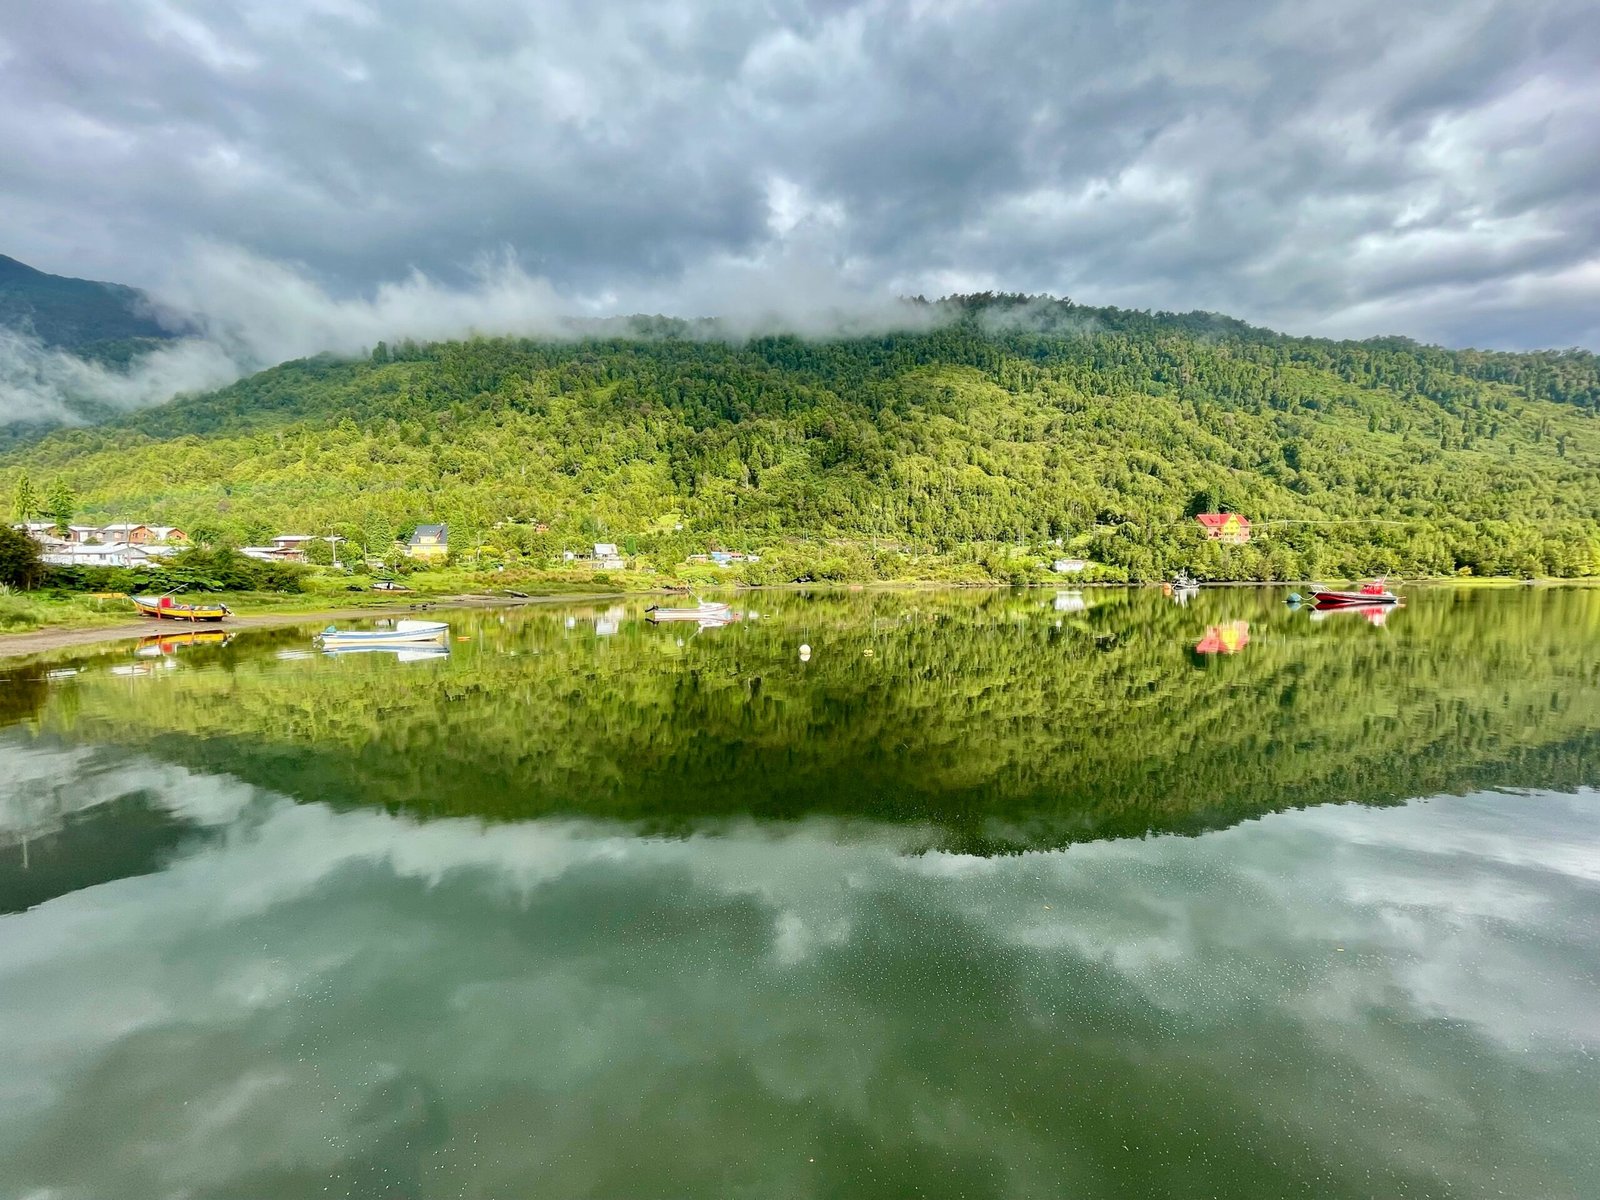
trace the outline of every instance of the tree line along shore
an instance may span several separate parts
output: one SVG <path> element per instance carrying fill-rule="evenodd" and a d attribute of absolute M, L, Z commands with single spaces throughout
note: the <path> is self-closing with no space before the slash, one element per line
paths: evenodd
<path fill-rule="evenodd" d="M 710 324 L 638 319 L 558 341 L 505 338 L 375 347 L 361 359 L 314 358 L 284 364 L 219 390 L 92 426 L 33 433 L 0 452 L 0 489 L 54 519 L 65 510 L 94 522 L 144 521 L 187 529 L 192 547 L 147 571 L 150 583 L 287 591 L 358 586 L 361 571 L 414 576 L 419 591 L 594 584 L 629 587 L 813 581 L 1148 582 L 1184 570 L 1205 581 L 1343 579 L 1367 576 L 1577 578 L 1600 573 L 1600 370 L 1588 352 L 1503 353 L 1441 350 L 1398 339 L 1346 342 L 1287 337 L 1211 314 L 1147 314 L 1035 298 L 983 296 L 927 304 L 919 328 L 855 338 L 732 337 Z M 335 541 L 356 579 L 330 579 L 331 565 L 240 564 L 237 552 L 288 530 Z M 46 587 L 116 592 L 137 581 L 72 568 L 52 572 Z M 408 558 L 403 543 L 425 523 L 449 527 L 449 550 L 436 562 Z M 1234 513 L 1250 520 L 1248 541 L 1217 540 L 1195 517 Z M 615 546 L 618 564 L 593 561 L 600 544 Z"/>

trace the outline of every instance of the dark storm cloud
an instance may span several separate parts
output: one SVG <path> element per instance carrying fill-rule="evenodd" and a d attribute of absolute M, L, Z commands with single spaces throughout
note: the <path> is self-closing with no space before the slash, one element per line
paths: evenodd
<path fill-rule="evenodd" d="M 125 280 L 227 319 L 262 357 L 451 327 L 439 311 L 479 327 L 537 326 L 556 311 L 830 312 L 903 293 L 994 287 L 1142 307 L 1214 308 L 1279 328 L 1354 336 L 1397 331 L 1456 344 L 1600 346 L 1600 144 L 1599 11 L 1587 0 L 1300 4 L 914 0 L 461 2 L 66 0 L 14 8 L 0 28 L 0 192 L 7 252 L 53 271 Z"/>

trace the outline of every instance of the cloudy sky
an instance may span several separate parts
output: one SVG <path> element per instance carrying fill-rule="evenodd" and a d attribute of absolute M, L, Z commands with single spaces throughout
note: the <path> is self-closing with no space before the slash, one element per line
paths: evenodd
<path fill-rule="evenodd" d="M 0 34 L 0 251 L 54 272 L 131 282 L 203 307 L 208 289 L 244 279 L 316 305 L 370 305 L 384 284 L 471 294 L 498 287 L 501 301 L 559 310 L 723 313 L 988 288 L 1066 294 L 1086 303 L 1222 311 L 1287 330 L 1361 336 L 1394 331 L 1451 344 L 1600 346 L 1600 9 L 1590 0 L 1326 0 L 1310 3 L 1035 0 L 395 0 L 59 0 L 11 6 Z"/>

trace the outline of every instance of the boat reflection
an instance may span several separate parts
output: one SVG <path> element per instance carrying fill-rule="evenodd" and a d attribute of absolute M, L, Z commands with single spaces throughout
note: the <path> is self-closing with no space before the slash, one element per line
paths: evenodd
<path fill-rule="evenodd" d="M 337 657 L 361 654 L 391 655 L 401 663 L 445 659 L 451 655 L 449 645 L 427 644 L 405 644 L 388 643 L 380 644 L 327 645 L 321 649 L 324 656 Z"/>
<path fill-rule="evenodd" d="M 151 658 L 177 654 L 179 650 L 194 646 L 208 646 L 219 647 L 227 644 L 233 637 L 232 631 L 212 629 L 144 636 L 138 642 L 134 652 L 141 657 Z"/>
<path fill-rule="evenodd" d="M 1312 621 L 1321 621 L 1332 615 L 1354 613 L 1363 616 L 1370 624 L 1380 627 L 1384 626 L 1390 614 L 1404 607 L 1404 603 L 1396 602 L 1368 605 L 1334 604 L 1318 604 L 1312 607 L 1311 616 Z"/>

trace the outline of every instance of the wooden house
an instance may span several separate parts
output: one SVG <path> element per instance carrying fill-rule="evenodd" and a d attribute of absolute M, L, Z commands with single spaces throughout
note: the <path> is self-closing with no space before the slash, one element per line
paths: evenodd
<path fill-rule="evenodd" d="M 1198 514 L 1195 519 L 1201 525 L 1208 539 L 1234 544 L 1243 544 L 1249 541 L 1251 536 L 1251 528 L 1249 519 L 1240 514 L 1231 513 L 1210 513 Z"/>
<path fill-rule="evenodd" d="M 143 524 L 131 523 L 115 523 L 101 527 L 99 531 L 99 541 L 109 544 L 145 545 L 157 540 L 151 528 Z"/>
<path fill-rule="evenodd" d="M 411 558 L 429 560 L 441 560 L 448 556 L 448 524 L 419 524 L 405 545 L 406 554 Z"/>

